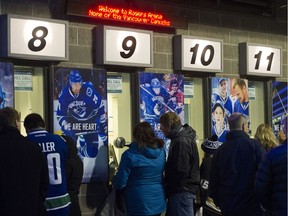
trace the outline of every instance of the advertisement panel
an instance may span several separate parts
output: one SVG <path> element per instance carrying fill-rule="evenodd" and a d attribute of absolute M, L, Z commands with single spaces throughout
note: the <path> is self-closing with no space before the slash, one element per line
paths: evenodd
<path fill-rule="evenodd" d="M 288 108 L 288 96 L 287 98 L 288 90 L 288 83 L 286 82 L 273 82 L 272 85 L 273 94 L 272 103 L 272 126 L 275 136 L 279 138 L 280 135 L 281 137 L 281 132 L 283 135 L 283 131 L 282 131 L 284 123 L 283 121 L 284 119 L 288 114 L 287 112 Z"/>
<path fill-rule="evenodd" d="M 237 79 L 221 78 L 215 77 L 211 79 L 212 91 L 212 114 L 211 118 L 212 124 L 212 135 L 216 134 L 218 136 L 218 140 L 222 142 L 226 141 L 226 135 L 229 130 L 228 119 L 231 114 L 235 112 L 242 113 L 246 118 L 248 122 L 249 132 L 250 132 L 249 104 L 248 80 L 242 79 Z"/>
<path fill-rule="evenodd" d="M 84 166 L 83 183 L 94 181 L 104 181 L 108 180 L 108 161 L 107 114 L 107 102 L 106 79 L 106 73 L 104 70 L 90 69 L 56 68 L 54 72 L 54 99 L 53 103 L 54 109 L 54 133 L 67 135 L 73 138 L 77 144 L 78 154 L 83 161 Z"/>
<path fill-rule="evenodd" d="M 179 116 L 183 124 L 184 122 L 184 79 L 183 75 L 177 74 L 159 74 L 153 73 L 141 72 L 139 75 L 139 85 L 140 111 L 140 120 L 141 122 L 145 121 L 150 123 L 157 137 L 162 138 L 165 142 L 167 151 L 169 144 L 169 139 L 166 139 L 163 133 L 160 129 L 159 119 L 161 115 L 167 112 L 176 112 Z"/>
<path fill-rule="evenodd" d="M 14 68 L 12 63 L 0 62 L 0 108 L 7 107 L 5 106 L 14 107 Z"/>

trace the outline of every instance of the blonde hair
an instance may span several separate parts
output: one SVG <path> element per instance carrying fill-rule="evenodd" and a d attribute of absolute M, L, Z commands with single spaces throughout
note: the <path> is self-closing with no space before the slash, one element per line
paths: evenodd
<path fill-rule="evenodd" d="M 257 140 L 262 144 L 266 151 L 268 151 L 273 148 L 277 146 L 278 144 L 278 142 L 273 132 L 271 127 L 267 124 L 264 123 L 259 125 L 255 134 L 254 137 Z"/>

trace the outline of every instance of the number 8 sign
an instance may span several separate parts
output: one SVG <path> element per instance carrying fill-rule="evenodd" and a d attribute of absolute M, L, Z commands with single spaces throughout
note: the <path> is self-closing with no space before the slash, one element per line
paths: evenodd
<path fill-rule="evenodd" d="M 7 31 L 2 32 L 1 39 L 2 43 L 6 44 L 6 49 L 1 50 L 1 56 L 6 57 L 14 57 L 33 60 L 57 60 L 61 61 L 68 60 L 68 21 L 45 19 L 34 19 L 36 18 L 14 15 L 9 15 L 11 14 L 1 16 L 1 24 L 2 24 L 1 28 Z"/>
<path fill-rule="evenodd" d="M 115 65 L 131 66 L 148 67 L 153 67 L 153 48 L 152 44 L 153 33 L 152 31 L 148 31 L 131 29 L 115 27 L 107 26 L 98 26 L 96 30 L 96 64 Z"/>
<path fill-rule="evenodd" d="M 178 35 L 173 37 L 174 49 L 174 69 L 177 70 L 199 71 L 212 72 L 223 72 L 223 42 L 220 40 L 214 40 L 181 35 Z"/>

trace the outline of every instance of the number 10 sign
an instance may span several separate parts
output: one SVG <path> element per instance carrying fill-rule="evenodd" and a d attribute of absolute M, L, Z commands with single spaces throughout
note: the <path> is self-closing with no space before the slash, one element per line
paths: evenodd
<path fill-rule="evenodd" d="M 191 36 L 178 35 L 173 37 L 174 49 L 174 69 L 177 70 L 200 71 L 209 72 L 223 72 L 223 44 L 222 40 L 215 40 L 200 38 L 191 37 Z"/>
<path fill-rule="evenodd" d="M 153 67 L 153 49 L 152 42 L 153 32 L 151 31 L 138 30 L 125 28 L 106 26 L 98 26 L 96 30 L 97 37 L 96 42 L 96 64 L 113 65 L 134 66 L 141 67 Z"/>

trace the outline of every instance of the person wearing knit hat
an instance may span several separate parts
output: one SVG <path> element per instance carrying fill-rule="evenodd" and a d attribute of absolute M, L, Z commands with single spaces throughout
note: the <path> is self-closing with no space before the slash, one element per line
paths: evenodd
<path fill-rule="evenodd" d="M 222 145 L 222 142 L 218 141 L 218 137 L 214 134 L 209 138 L 205 140 L 204 141 L 201 145 L 201 149 L 204 151 L 204 155 L 200 168 L 200 200 L 203 207 L 203 216 L 217 216 L 221 215 L 221 211 L 214 203 L 212 199 L 208 196 L 208 192 L 209 180 L 211 166 L 213 155 L 217 152 L 218 148 Z"/>

